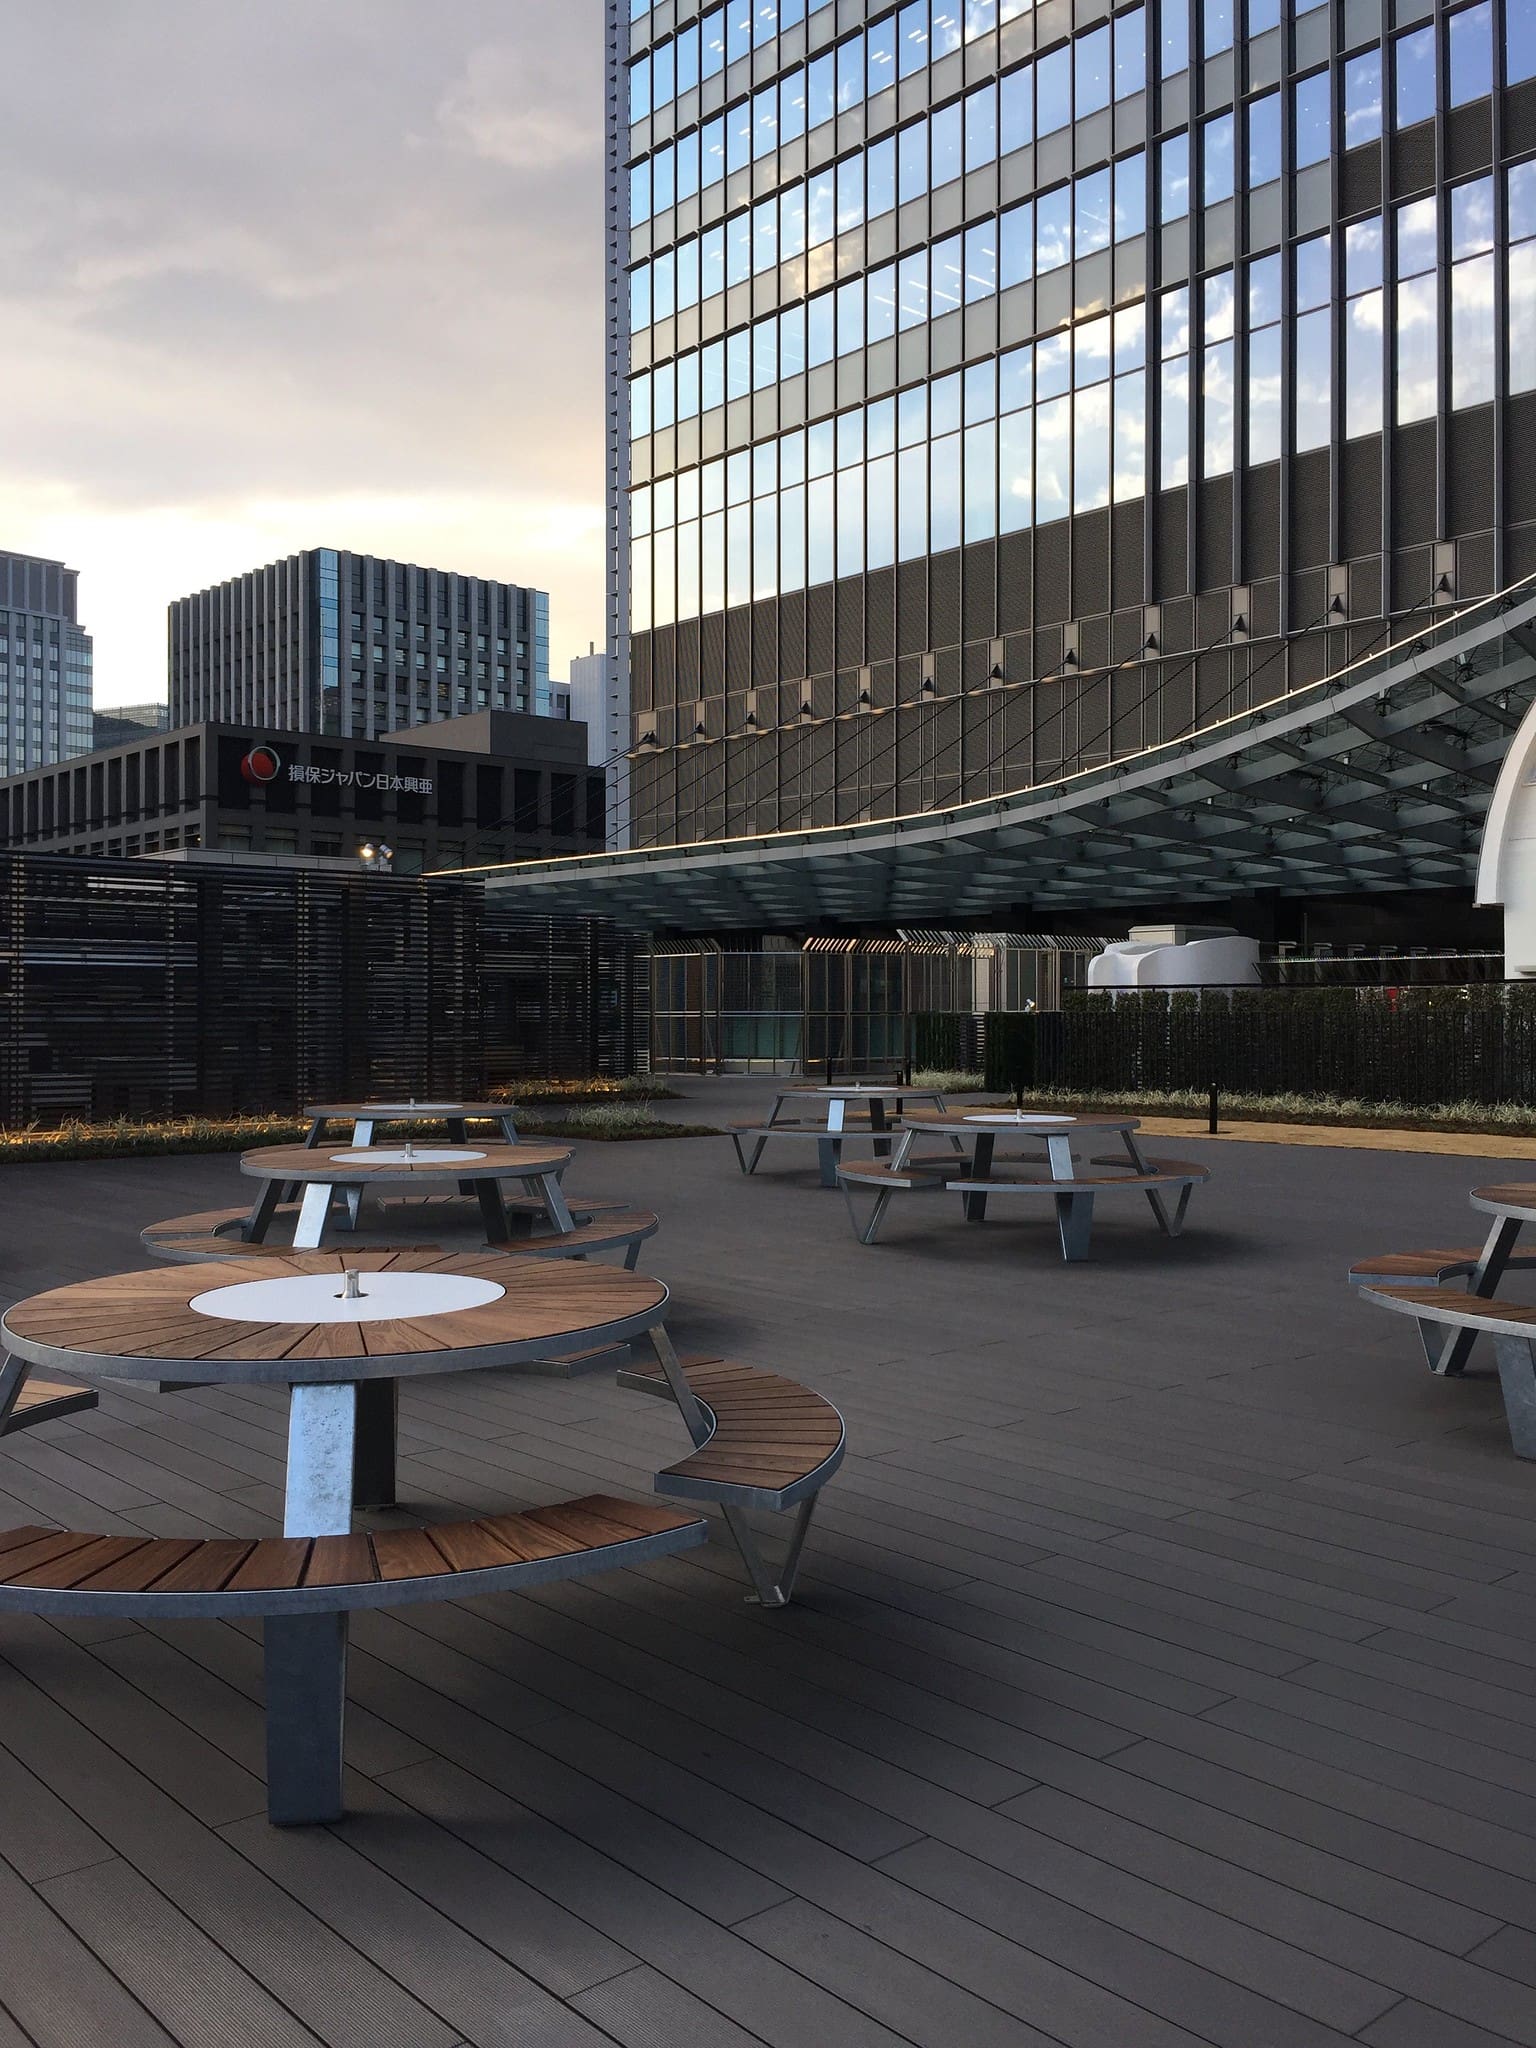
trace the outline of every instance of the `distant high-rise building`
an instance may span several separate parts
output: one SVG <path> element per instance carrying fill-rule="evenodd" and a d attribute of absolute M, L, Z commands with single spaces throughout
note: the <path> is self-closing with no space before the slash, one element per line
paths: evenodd
<path fill-rule="evenodd" d="M 77 572 L 57 561 L 0 551 L 0 774 L 17 773 L 89 752 L 94 744 L 92 721 L 92 640 L 77 623 Z"/>
<path fill-rule="evenodd" d="M 621 699 L 614 685 L 616 666 L 607 651 L 597 651 L 589 645 L 589 655 L 571 660 L 569 687 L 571 716 L 587 724 L 589 765 L 606 767 L 609 797 L 608 844 L 621 849 L 629 844 L 629 709 L 627 696 Z"/>
<path fill-rule="evenodd" d="M 93 751 L 138 741 L 148 733 L 167 730 L 169 726 L 168 707 L 164 701 L 137 705 L 119 706 L 95 710 L 93 716 Z"/>
<path fill-rule="evenodd" d="M 362 738 L 484 710 L 549 712 L 547 594 L 525 587 L 331 549 L 313 549 L 176 601 L 168 608 L 171 725 L 207 720 Z"/>

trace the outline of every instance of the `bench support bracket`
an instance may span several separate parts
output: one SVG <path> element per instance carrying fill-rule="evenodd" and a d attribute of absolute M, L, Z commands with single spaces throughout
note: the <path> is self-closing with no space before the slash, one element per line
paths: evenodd
<path fill-rule="evenodd" d="M 1493 1297 L 1503 1276 L 1521 1231 L 1521 1220 L 1509 1217 L 1496 1217 L 1477 1263 L 1467 1282 L 1467 1291 L 1482 1298 Z M 1438 1376 L 1458 1376 L 1463 1372 L 1478 1333 L 1472 1328 L 1455 1329 L 1442 1340 L 1432 1334 L 1431 1324 L 1422 1321 L 1418 1326 L 1429 1369 Z"/>
<path fill-rule="evenodd" d="M 1529 1339 L 1499 1335 L 1495 1340 L 1496 1358 L 1512 1448 L 1518 1457 L 1536 1459 L 1536 1345 Z"/>
<path fill-rule="evenodd" d="M 276 1826 L 312 1825 L 335 1821 L 343 1815 L 343 1765 L 348 1617 L 344 1611 L 269 1617 L 263 1623 L 265 1684 L 268 1818 Z"/>
<path fill-rule="evenodd" d="M 784 1556 L 776 1574 L 765 1556 L 756 1531 L 742 1508 L 725 1506 L 722 1512 L 755 1589 L 750 1597 L 765 1608 L 785 1607 L 791 1598 L 801 1556 L 815 1508 L 817 1495 L 811 1494 L 798 1507 Z"/>

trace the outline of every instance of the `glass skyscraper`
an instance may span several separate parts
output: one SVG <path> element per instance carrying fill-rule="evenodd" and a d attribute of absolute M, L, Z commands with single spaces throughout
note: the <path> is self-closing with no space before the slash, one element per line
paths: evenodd
<path fill-rule="evenodd" d="M 365 738 L 483 710 L 549 712 L 547 595 L 530 588 L 331 549 L 314 549 L 174 602 L 169 609 L 170 719 L 175 726 L 206 720 Z"/>
<path fill-rule="evenodd" d="M 90 752 L 93 746 L 93 640 L 78 624 L 78 572 L 57 561 L 0 551 L 0 774 L 9 775 Z"/>
<path fill-rule="evenodd" d="M 609 0 L 611 636 L 633 726 L 632 843 L 641 846 L 894 818 L 1034 786 L 1176 738 L 1332 673 L 1434 614 L 1536 572 L 1536 5 L 1530 0 L 1142 0 L 910 0 L 904 5 Z"/>

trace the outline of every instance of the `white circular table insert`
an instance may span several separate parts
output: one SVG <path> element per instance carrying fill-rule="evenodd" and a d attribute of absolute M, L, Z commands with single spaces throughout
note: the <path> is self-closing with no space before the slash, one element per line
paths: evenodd
<path fill-rule="evenodd" d="M 458 1112 L 464 1106 L 458 1102 L 383 1101 L 364 1104 L 359 1112 L 365 1120 L 418 1114 L 450 1114 Z"/>
<path fill-rule="evenodd" d="M 967 1114 L 963 1120 L 968 1123 L 1006 1126 L 1066 1124 L 1076 1121 L 1071 1115 L 1010 1112 L 989 1114 L 977 1113 Z"/>
<path fill-rule="evenodd" d="M 457 1164 L 485 1160 L 486 1153 L 476 1149 L 416 1145 L 409 1152 L 402 1147 L 368 1147 L 327 1155 L 331 1164 L 374 1166 L 428 1164 Z"/>
<path fill-rule="evenodd" d="M 504 1296 L 504 1286 L 486 1279 L 464 1275 L 389 1271 L 358 1273 L 359 1296 L 347 1299 L 342 1272 L 285 1276 L 212 1288 L 191 1298 L 188 1306 L 198 1314 L 221 1320 L 286 1324 L 366 1322 L 445 1314 L 484 1306 Z"/>

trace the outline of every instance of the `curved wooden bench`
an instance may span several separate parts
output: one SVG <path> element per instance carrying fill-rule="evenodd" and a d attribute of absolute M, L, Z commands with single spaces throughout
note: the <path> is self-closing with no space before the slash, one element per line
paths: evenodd
<path fill-rule="evenodd" d="M 145 1226 L 141 1231 L 141 1243 L 152 1256 L 172 1262 L 189 1263 L 233 1257 L 258 1257 L 292 1248 L 278 1244 L 254 1244 L 242 1236 L 249 1214 L 248 1208 L 234 1207 L 190 1214 Z M 288 1211 L 290 1221 L 297 1217 L 296 1206 Z"/>
<path fill-rule="evenodd" d="M 0 1371 L 0 1436 L 9 1435 L 75 1413 L 89 1410 L 98 1406 L 99 1396 L 95 1390 L 76 1384 L 48 1382 L 16 1375 L 20 1381 L 8 1406 L 5 1395 L 6 1376 Z M 22 1365 L 20 1361 L 9 1361 L 6 1367 Z"/>
<path fill-rule="evenodd" d="M 766 1607 L 788 1603 L 819 1491 L 840 1467 L 846 1449 L 842 1415 L 823 1397 L 793 1381 L 761 1369 L 714 1357 L 681 1364 L 694 1413 L 683 1412 L 695 1444 L 691 1454 L 656 1475 L 655 1490 L 675 1497 L 719 1502 L 753 1583 L 756 1597 Z M 781 1513 L 794 1506 L 799 1510 L 777 1572 L 766 1559 L 742 1510 L 755 1507 Z M 672 1385 L 659 1368 L 620 1371 L 620 1386 L 676 1399 Z"/>
<path fill-rule="evenodd" d="M 1425 1323 L 1442 1325 L 1468 1335 L 1486 1334 L 1492 1337 L 1512 1446 L 1517 1456 L 1536 1459 L 1536 1308 L 1442 1287 L 1383 1286 L 1364 1283 L 1359 1298 L 1392 1311 L 1413 1316 L 1422 1330 Z"/>
<path fill-rule="evenodd" d="M 113 1615 L 134 1618 L 264 1617 L 269 1817 L 277 1825 L 323 1822 L 339 1818 L 345 1687 L 345 1615 L 353 1610 L 479 1596 L 617 1568 L 697 1547 L 708 1539 L 708 1521 L 685 1511 L 598 1495 L 533 1510 L 406 1530 L 311 1538 L 189 1539 L 107 1536 L 30 1525 L 0 1533 L 0 1610 L 55 1615 Z"/>
<path fill-rule="evenodd" d="M 1379 1254 L 1356 1261 L 1348 1270 L 1349 1283 L 1358 1287 L 1378 1283 L 1427 1284 L 1438 1287 L 1459 1279 L 1471 1282 L 1465 1291 L 1480 1299 L 1489 1298 L 1502 1271 L 1536 1269 L 1536 1251 L 1523 1253 L 1512 1250 L 1513 1232 L 1495 1231 L 1495 1240 L 1508 1235 L 1510 1244 L 1490 1242 L 1480 1246 L 1432 1249 L 1408 1253 Z M 1479 1332 L 1473 1327 L 1461 1327 L 1450 1337 L 1439 1342 L 1430 1332 L 1436 1327 L 1431 1320 L 1420 1318 L 1416 1327 L 1428 1367 L 1438 1376 L 1457 1376 L 1464 1368 Z M 1497 1259 L 1496 1272 L 1488 1273 L 1490 1256 Z"/>
<path fill-rule="evenodd" d="M 873 1244 L 892 1197 L 903 1192 L 937 1192 L 961 1195 L 967 1220 L 982 1221 L 987 1199 L 995 1195 L 1047 1195 L 1054 1199 L 1064 1261 L 1075 1262 L 1087 1258 L 1091 1235 L 1094 1197 L 1099 1193 L 1124 1189 L 1145 1192 L 1160 1230 L 1172 1238 L 1180 1233 L 1194 1186 L 1210 1178 L 1210 1169 L 1194 1162 L 1149 1161 L 1154 1170 L 1147 1173 L 1074 1174 L 1071 1179 L 1061 1180 L 1010 1172 L 1011 1161 L 982 1176 L 955 1176 L 953 1161 L 907 1161 L 899 1170 L 878 1162 L 840 1167 L 839 1175 L 853 1228 L 863 1244 Z M 877 1199 L 866 1225 L 861 1228 L 849 1190 L 850 1185 L 876 1189 Z M 1170 1215 L 1160 1199 L 1162 1189 L 1179 1190 L 1177 1204 Z M 1116 1164 L 1113 1159 L 1091 1163 Z"/>
<path fill-rule="evenodd" d="M 641 1244 L 659 1231 L 659 1219 L 652 1212 L 624 1211 L 597 1217 L 564 1234 L 546 1230 L 529 1235 L 514 1235 L 505 1243 L 486 1247 L 518 1257 L 582 1259 L 595 1252 L 625 1248 L 625 1270 L 635 1270 Z"/>

